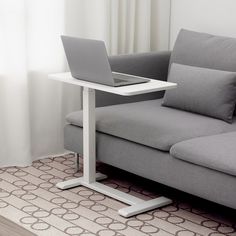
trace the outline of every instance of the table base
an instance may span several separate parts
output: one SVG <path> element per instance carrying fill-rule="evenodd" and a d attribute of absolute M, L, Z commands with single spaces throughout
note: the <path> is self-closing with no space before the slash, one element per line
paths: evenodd
<path fill-rule="evenodd" d="M 83 186 L 110 197 L 127 204 L 131 206 L 129 206 L 121 209 L 117 212 L 122 216 L 125 217 L 130 217 L 151 210 L 168 205 L 172 203 L 172 200 L 169 199 L 165 197 L 159 197 L 154 199 L 148 200 L 144 200 L 118 190 L 110 187 L 98 182 L 97 181 L 107 178 L 107 176 L 103 174 L 99 173 L 96 173 L 95 178 L 96 176 L 96 180 L 95 182 L 89 183 L 82 177 L 73 179 L 58 183 L 56 186 L 60 189 L 64 190 L 67 189 L 79 186 Z"/>

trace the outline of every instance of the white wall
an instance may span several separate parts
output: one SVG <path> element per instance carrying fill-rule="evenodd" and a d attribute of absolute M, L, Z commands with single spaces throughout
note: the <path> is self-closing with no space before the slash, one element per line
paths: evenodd
<path fill-rule="evenodd" d="M 172 0 L 171 5 L 171 23 L 170 44 L 172 48 L 179 30 L 182 28 L 203 32 L 219 35 L 225 36 L 236 37 L 236 0 Z"/>

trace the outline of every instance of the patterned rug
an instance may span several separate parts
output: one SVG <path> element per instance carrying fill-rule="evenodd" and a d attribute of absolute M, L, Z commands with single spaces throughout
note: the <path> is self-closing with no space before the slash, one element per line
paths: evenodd
<path fill-rule="evenodd" d="M 73 154 L 64 156 L 44 159 L 34 162 L 32 166 L 22 168 L 14 167 L 4 168 L 0 169 L 0 214 L 10 220 L 38 235 L 51 236 L 73 235 L 88 236 L 92 235 L 107 236 L 139 236 L 143 235 L 160 236 L 169 236 L 173 235 L 182 236 L 201 236 L 205 235 L 214 236 L 226 235 L 231 236 L 236 236 L 236 211 L 211 203 L 173 189 L 168 188 L 148 180 L 133 175 L 109 166 L 100 164 L 98 169 L 109 176 L 109 179 L 103 181 L 103 183 L 120 190 L 145 199 L 150 199 L 159 195 L 164 195 L 174 200 L 172 205 L 127 219 L 122 217 L 117 214 L 117 210 L 126 205 L 103 195 L 90 190 L 83 187 L 79 187 L 64 191 L 55 188 L 55 183 L 83 175 L 80 169 L 76 174 L 75 167 L 75 158 Z"/>

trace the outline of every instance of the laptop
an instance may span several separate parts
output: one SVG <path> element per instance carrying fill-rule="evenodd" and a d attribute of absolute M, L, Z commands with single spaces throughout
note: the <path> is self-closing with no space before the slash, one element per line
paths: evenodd
<path fill-rule="evenodd" d="M 61 36 L 65 52 L 71 73 L 74 78 L 87 81 L 106 85 L 116 87 L 136 84 L 145 83 L 149 81 L 149 79 L 137 76 L 120 73 L 112 72 L 109 62 L 104 42 L 99 40 L 85 39 L 66 36 Z"/>

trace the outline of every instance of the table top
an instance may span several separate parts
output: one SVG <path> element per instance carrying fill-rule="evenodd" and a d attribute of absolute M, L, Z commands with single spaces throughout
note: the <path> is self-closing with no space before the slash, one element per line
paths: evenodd
<path fill-rule="evenodd" d="M 150 79 L 150 81 L 146 83 L 116 87 L 109 86 L 96 83 L 84 81 L 82 80 L 76 79 L 72 77 L 70 72 L 64 72 L 66 73 L 49 74 L 47 78 L 67 83 L 83 87 L 87 87 L 93 89 L 124 96 L 129 96 L 148 93 L 158 91 L 166 90 L 178 87 L 176 83 L 167 82 L 159 80 Z"/>

